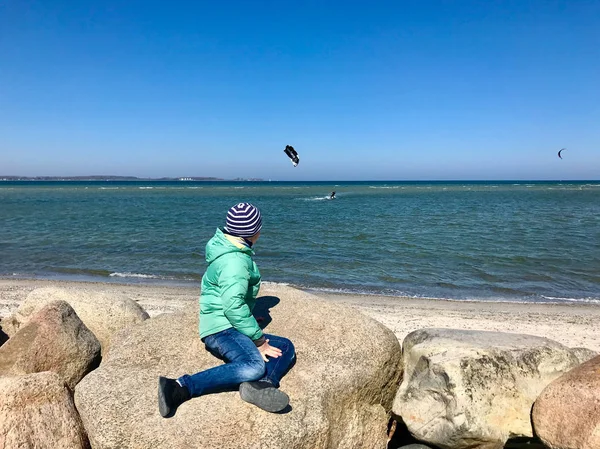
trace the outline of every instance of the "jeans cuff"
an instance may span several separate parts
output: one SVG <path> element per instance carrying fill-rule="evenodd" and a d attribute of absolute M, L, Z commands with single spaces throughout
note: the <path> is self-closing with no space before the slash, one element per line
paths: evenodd
<path fill-rule="evenodd" d="M 178 383 L 183 386 L 187 388 L 190 393 L 191 396 L 196 396 L 195 392 L 191 386 L 194 383 L 188 382 L 187 383 L 187 378 L 191 377 L 187 374 L 177 379 Z"/>
<path fill-rule="evenodd" d="M 271 384 L 276 388 L 279 388 L 279 382 L 277 382 L 274 380 L 268 377 L 263 377 L 265 378 L 260 379 L 260 381 L 267 382 Z"/>

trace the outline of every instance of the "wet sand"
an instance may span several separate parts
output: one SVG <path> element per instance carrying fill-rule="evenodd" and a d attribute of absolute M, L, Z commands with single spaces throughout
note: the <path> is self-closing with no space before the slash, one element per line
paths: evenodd
<path fill-rule="evenodd" d="M 498 331 L 530 334 L 550 338 L 570 347 L 584 347 L 600 352 L 600 304 L 545 304 L 463 301 L 341 294 L 330 294 L 308 291 L 326 300 L 342 303 L 377 320 L 394 332 L 400 342 L 409 333 L 420 328 L 433 327 Z M 179 310 L 185 305 L 198 300 L 199 286 L 184 287 L 146 284 L 127 284 L 17 279 L 0 279 L 0 318 L 5 317 L 13 312 L 32 290 L 48 286 L 89 289 L 123 294 L 138 302 L 152 316 Z M 268 284 L 269 294 L 277 291 L 277 284 Z"/>

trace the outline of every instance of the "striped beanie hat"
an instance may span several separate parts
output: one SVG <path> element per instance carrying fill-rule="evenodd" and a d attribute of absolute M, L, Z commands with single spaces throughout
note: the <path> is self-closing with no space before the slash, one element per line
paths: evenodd
<path fill-rule="evenodd" d="M 262 219 L 261 214 L 258 208 L 249 203 L 239 203 L 228 210 L 225 229 L 227 233 L 235 236 L 244 237 L 251 237 L 260 231 L 262 227 Z"/>

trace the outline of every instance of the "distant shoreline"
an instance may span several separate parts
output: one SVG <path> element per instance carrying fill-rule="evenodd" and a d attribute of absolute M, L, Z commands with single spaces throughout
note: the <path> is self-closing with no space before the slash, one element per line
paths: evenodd
<path fill-rule="evenodd" d="M 263 179 L 257 178 L 242 179 L 240 178 L 230 180 L 221 178 L 211 177 L 172 177 L 150 178 L 142 178 L 130 176 L 95 176 L 77 176 L 65 177 L 43 176 L 28 177 L 20 176 L 0 176 L 0 181 L 14 182 L 15 181 L 33 181 L 68 182 L 76 181 L 77 182 L 91 182 L 95 181 L 99 182 L 114 181 L 122 182 L 123 181 L 141 182 L 154 181 L 161 181 L 174 182 L 179 181 L 183 182 L 190 181 L 264 181 Z"/>
<path fill-rule="evenodd" d="M 442 184 L 453 184 L 460 183 L 477 184 L 498 183 L 502 184 L 513 183 L 533 183 L 537 184 L 552 183 L 599 183 L 600 179 L 565 179 L 561 180 L 551 179 L 505 179 L 501 180 L 493 179 L 489 180 L 479 179 L 453 179 L 445 180 L 441 179 L 401 180 L 283 180 L 275 180 L 260 178 L 237 178 L 229 179 L 214 177 L 161 177 L 157 178 L 128 176 L 106 176 L 102 175 L 80 176 L 28 176 L 0 175 L 0 182 L 96 182 L 184 182 L 188 181 L 195 182 L 258 182 L 303 183 L 388 183 L 425 184 L 429 183 Z"/>

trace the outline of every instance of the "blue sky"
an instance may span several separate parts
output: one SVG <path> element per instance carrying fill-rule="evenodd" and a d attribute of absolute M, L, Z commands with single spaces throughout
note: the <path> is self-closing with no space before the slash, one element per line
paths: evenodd
<path fill-rule="evenodd" d="M 146 177 L 175 176 L 259 177 L 276 180 L 551 179 L 600 179 L 600 1 L 400 1 L 204 2 L 0 0 L 0 175 L 64 175 L 110 174 Z M 294 145 L 302 159 L 295 169 L 282 151 L 286 144 Z M 566 146 L 562 161 L 556 151 Z"/>

